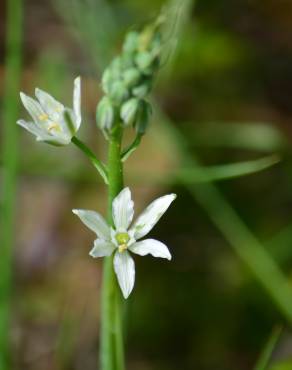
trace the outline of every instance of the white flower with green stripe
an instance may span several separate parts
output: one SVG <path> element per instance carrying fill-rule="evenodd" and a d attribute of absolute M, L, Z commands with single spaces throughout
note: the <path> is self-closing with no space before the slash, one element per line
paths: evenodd
<path fill-rule="evenodd" d="M 94 246 L 89 254 L 95 258 L 109 256 L 114 253 L 113 263 L 115 272 L 124 297 L 127 298 L 130 294 L 134 286 L 135 278 L 135 266 L 133 258 L 131 256 L 131 252 L 142 256 L 149 254 L 156 257 L 171 259 L 171 255 L 166 245 L 159 241 L 154 239 L 149 239 L 139 240 L 149 233 L 166 211 L 176 197 L 175 193 L 163 196 L 153 201 L 140 215 L 131 226 L 134 214 L 134 203 L 131 198 L 131 193 L 129 188 L 124 188 L 114 200 L 112 206 L 112 211 L 114 228 L 110 227 L 103 217 L 99 213 L 89 210 L 74 209 L 73 211 L 89 229 L 96 233 L 97 238 L 94 242 Z"/>
<path fill-rule="evenodd" d="M 37 99 L 34 99 L 21 92 L 20 95 L 23 105 L 32 117 L 32 121 L 18 120 L 17 124 L 23 127 L 36 136 L 36 140 L 45 142 L 56 145 L 66 145 L 70 143 L 73 136 L 75 135 L 79 128 L 81 123 L 81 84 L 80 77 L 78 77 L 74 80 L 73 103 L 73 108 L 68 108 L 56 100 L 50 95 L 41 89 L 35 88 L 35 94 Z"/>

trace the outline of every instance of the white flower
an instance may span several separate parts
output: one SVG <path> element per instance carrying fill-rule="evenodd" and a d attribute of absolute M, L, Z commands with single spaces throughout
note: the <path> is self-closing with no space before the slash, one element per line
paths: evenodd
<path fill-rule="evenodd" d="M 73 213 L 77 215 L 86 226 L 96 233 L 97 238 L 94 242 L 94 246 L 89 254 L 94 258 L 108 256 L 114 254 L 113 262 L 115 272 L 124 297 L 127 298 L 130 294 L 134 286 L 135 278 L 135 268 L 134 261 L 129 252 L 143 256 L 150 254 L 155 257 L 165 258 L 170 260 L 171 256 L 167 247 L 161 242 L 154 239 L 146 239 L 141 241 L 137 241 L 145 236 L 156 224 L 176 197 L 175 193 L 163 196 L 155 200 L 148 206 L 131 226 L 134 214 L 134 203 L 131 198 L 131 193 L 129 188 L 124 188 L 114 200 L 112 206 L 112 211 L 115 228 L 111 228 L 100 214 L 96 212 L 88 210 L 73 210 Z"/>
<path fill-rule="evenodd" d="M 35 94 L 38 100 L 32 98 L 21 92 L 20 95 L 23 105 L 32 117 L 33 121 L 18 120 L 17 124 L 23 127 L 36 136 L 38 141 L 42 141 L 57 145 L 65 145 L 70 143 L 72 138 L 79 129 L 81 122 L 81 86 L 80 77 L 78 77 L 74 80 L 73 103 L 73 109 L 67 108 L 47 93 L 37 88 L 35 90 Z M 68 117 L 65 117 L 66 113 Z"/>

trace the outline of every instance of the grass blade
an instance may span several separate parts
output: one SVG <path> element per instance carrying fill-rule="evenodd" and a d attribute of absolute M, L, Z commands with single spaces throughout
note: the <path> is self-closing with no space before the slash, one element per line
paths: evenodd
<path fill-rule="evenodd" d="M 234 178 L 255 173 L 271 167 L 280 161 L 280 159 L 277 155 L 274 155 L 254 160 L 236 163 L 215 166 L 201 167 L 199 166 L 195 168 L 191 169 L 183 169 L 178 172 L 177 176 L 177 180 L 190 183 L 199 182 L 205 182 L 223 180 Z"/>
<path fill-rule="evenodd" d="M 212 221 L 232 247 L 236 253 L 250 270 L 253 275 L 266 291 L 287 321 L 292 325 L 292 290 L 290 284 L 277 264 L 274 260 L 241 219 L 237 213 L 212 182 L 193 184 L 185 182 L 185 186 L 210 217 Z M 199 160 L 193 154 L 191 155 L 188 150 L 188 142 L 180 132 L 168 118 L 160 112 L 158 119 L 164 134 L 168 136 L 174 146 L 177 146 L 181 154 L 181 160 L 184 166 L 191 167 L 199 166 Z M 155 111 L 159 112 L 159 108 L 157 106 Z"/>
<path fill-rule="evenodd" d="M 117 38 L 117 17 L 114 15 L 112 6 L 107 0 L 71 0 L 69 7 L 68 2 L 64 0 L 55 0 L 54 3 L 58 12 L 62 16 L 79 40 L 81 45 L 88 54 L 94 68 L 97 66 L 101 72 L 103 70 L 111 58 L 114 49 L 113 47 Z"/>
<path fill-rule="evenodd" d="M 9 318 L 11 293 L 12 263 L 12 249 L 14 241 L 13 237 L 15 205 L 16 183 L 18 156 L 17 147 L 18 147 L 17 128 L 16 122 L 18 113 L 19 90 L 21 70 L 21 47 L 22 25 L 22 0 L 6 0 L 7 9 L 6 38 L 5 87 L 3 106 L 3 147 L 2 151 L 3 163 L 3 193 L 1 219 L 1 224 L 2 234 L 1 238 L 0 281 L 0 366 L 1 370 L 9 369 Z"/>
<path fill-rule="evenodd" d="M 264 152 L 271 152 L 285 149 L 288 145 L 287 140 L 277 128 L 271 124 L 256 122 L 232 122 L 228 123 L 222 122 L 205 122 L 196 125 L 196 130 L 192 133 L 190 133 L 192 142 L 197 146 L 233 148 L 238 149 L 250 150 Z"/>
<path fill-rule="evenodd" d="M 270 337 L 267 342 L 254 368 L 254 370 L 267 370 L 267 367 L 269 363 L 273 352 L 276 345 L 279 340 L 280 336 L 282 332 L 282 327 L 275 327 L 272 332 Z"/>

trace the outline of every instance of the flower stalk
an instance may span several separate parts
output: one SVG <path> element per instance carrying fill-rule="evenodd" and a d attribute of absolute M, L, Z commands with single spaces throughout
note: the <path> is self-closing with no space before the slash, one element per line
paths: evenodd
<path fill-rule="evenodd" d="M 113 267 L 113 256 L 105 257 L 103 271 L 101 316 L 100 353 L 101 370 L 124 370 L 124 353 L 122 328 L 121 295 L 117 283 Z M 108 163 L 108 218 L 109 222 L 113 227 L 112 203 L 114 199 L 123 187 L 123 167 L 121 159 L 121 146 L 123 131 L 122 124 L 118 123 L 109 138 Z"/>
<path fill-rule="evenodd" d="M 106 166 L 102 163 L 88 147 L 80 140 L 75 136 L 74 136 L 71 141 L 77 147 L 88 157 L 103 179 L 106 184 L 108 184 L 108 175 Z"/>

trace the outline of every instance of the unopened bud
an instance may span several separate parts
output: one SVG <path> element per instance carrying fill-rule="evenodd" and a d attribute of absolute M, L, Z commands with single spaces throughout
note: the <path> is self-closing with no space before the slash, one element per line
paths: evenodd
<path fill-rule="evenodd" d="M 114 121 L 114 116 L 115 114 L 113 105 L 110 99 L 106 96 L 102 98 L 97 107 L 96 115 L 96 119 L 98 127 L 101 129 L 106 131 L 110 130 L 113 125 Z"/>
<path fill-rule="evenodd" d="M 115 81 L 110 84 L 110 88 L 108 93 L 111 99 L 118 105 L 122 103 L 128 98 L 129 94 L 129 92 L 127 88 L 124 83 L 120 80 L 116 80 L 118 81 Z"/>
<path fill-rule="evenodd" d="M 138 46 L 139 38 L 139 33 L 134 31 L 130 32 L 129 32 L 127 36 L 123 45 L 123 50 L 128 53 L 132 53 L 135 52 Z"/>
<path fill-rule="evenodd" d="M 138 67 L 141 71 L 143 71 L 149 68 L 153 62 L 156 56 L 154 56 L 156 55 L 149 52 L 145 51 L 143 52 L 141 52 L 136 55 L 135 61 Z"/>
<path fill-rule="evenodd" d="M 150 92 L 151 86 L 151 82 L 149 81 L 145 81 L 144 83 L 132 89 L 132 94 L 137 97 L 141 99 L 145 98 L 148 94 Z"/>
<path fill-rule="evenodd" d="M 135 68 L 132 68 L 125 70 L 123 74 L 123 79 L 127 87 L 132 87 L 136 85 L 141 77 L 141 73 Z"/>
<path fill-rule="evenodd" d="M 139 100 L 136 98 L 131 98 L 122 105 L 121 109 L 120 116 L 123 122 L 126 126 L 133 124 L 134 124 L 136 119 L 139 106 Z"/>
<path fill-rule="evenodd" d="M 121 70 L 122 72 L 120 56 L 118 57 L 113 60 L 109 66 L 104 72 L 102 76 L 102 87 L 105 93 L 109 94 L 112 88 L 113 83 L 121 78 Z"/>

